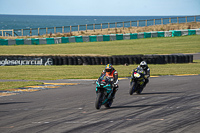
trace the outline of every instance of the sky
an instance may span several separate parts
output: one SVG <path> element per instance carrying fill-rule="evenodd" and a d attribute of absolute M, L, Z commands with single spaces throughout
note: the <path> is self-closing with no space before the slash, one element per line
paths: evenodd
<path fill-rule="evenodd" d="M 29 15 L 62 15 L 69 16 L 67 15 L 74 16 L 173 16 L 184 15 L 182 16 L 189 15 L 200 15 L 200 0 L 0 0 L 0 14 L 6 14 Z"/>

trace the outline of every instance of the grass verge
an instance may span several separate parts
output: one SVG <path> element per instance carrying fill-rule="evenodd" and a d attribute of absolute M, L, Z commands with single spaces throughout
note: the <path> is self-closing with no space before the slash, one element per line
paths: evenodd
<path fill-rule="evenodd" d="M 21 81 L 10 81 L 6 82 L 0 82 L 0 91 L 6 91 L 4 90 L 11 91 L 17 88 L 22 88 L 26 86 L 40 85 L 43 84 L 42 82 L 30 81 L 25 82 Z"/>
<path fill-rule="evenodd" d="M 77 66 L 70 66 L 64 65 L 66 66 L 1 66 L 0 69 L 1 73 L 0 74 L 1 79 L 20 79 L 25 80 L 23 79 L 30 80 L 46 80 L 67 79 L 96 79 L 100 76 L 101 72 L 104 68 L 104 65 L 99 65 Z M 190 74 L 200 74 L 200 60 L 194 60 L 194 63 L 180 64 L 166 64 L 162 65 L 156 64 L 149 64 L 149 66 L 151 70 L 151 76 L 169 75 Z M 12 81 L 8 82 L 0 82 L 0 90 L 11 90 L 15 88 L 20 88 L 20 87 L 36 85 L 41 85 L 42 83 L 41 82 L 31 81 L 26 82 L 20 81 Z M 133 65 L 125 66 L 121 65 L 117 65 L 113 67 L 118 71 L 119 75 L 119 77 L 130 77 L 129 71 L 130 72 L 131 72 L 133 68 L 137 68 L 137 65 Z"/>
<path fill-rule="evenodd" d="M 169 37 L 163 38 L 165 37 L 153 38 L 134 39 L 132 40 L 119 40 L 115 41 L 99 42 L 94 42 L 72 43 L 64 44 L 42 45 L 24 45 L 4 46 L 0 46 L 0 54 L 3 55 L 14 55 L 18 54 L 25 55 L 73 55 L 71 54 L 80 55 L 126 55 L 147 54 L 163 54 L 184 53 L 195 53 L 200 52 L 200 36 L 198 35 L 192 35 L 188 36 L 174 37 Z"/>
<path fill-rule="evenodd" d="M 124 55 L 147 54 L 161 54 L 184 53 L 195 53 L 200 52 L 200 39 L 199 35 L 194 35 L 192 36 L 173 37 L 167 38 L 148 38 L 144 39 L 124 40 L 119 41 L 99 42 L 75 43 L 66 44 L 46 45 L 26 45 L 4 46 L 0 46 L 0 53 L 9 55 L 13 54 L 32 55 L 65 55 L 78 54 L 83 55 L 87 54 L 98 55 Z M 95 79 L 99 77 L 101 72 L 105 66 L 101 65 L 85 66 L 64 65 L 66 66 L 0 66 L 0 75 L 1 79 L 11 79 L 34 80 L 45 80 L 68 79 Z M 150 64 L 151 74 L 152 76 L 165 75 L 190 74 L 200 74 L 200 60 L 195 60 L 194 63 L 184 64 L 166 64 L 162 65 L 156 64 Z M 0 82 L 0 89 L 4 89 L 15 88 L 23 87 L 29 85 L 34 85 L 39 84 L 36 82 L 30 84 L 26 82 L 8 82 L 4 83 Z M 130 76 L 129 72 L 138 65 L 132 65 L 126 66 L 120 65 L 116 65 L 115 68 L 118 72 L 120 77 L 128 77 Z"/>
<path fill-rule="evenodd" d="M 1 73 L 0 74 L 1 79 L 11 79 L 32 80 L 47 80 L 66 79 L 94 79 L 99 77 L 101 73 L 105 66 L 103 65 L 87 65 L 83 66 L 73 65 L 66 65 L 62 66 L 1 66 L 0 69 Z M 190 63 L 184 64 L 186 63 L 178 64 L 149 64 L 149 66 L 151 70 L 151 75 L 155 76 L 160 75 L 166 75 L 187 74 L 200 74 L 200 60 L 194 60 L 194 63 Z M 118 72 L 119 73 L 119 77 L 126 77 L 130 76 L 128 72 L 131 72 L 133 68 L 136 68 L 138 64 L 136 65 L 131 65 L 127 66 L 121 65 L 115 65 L 114 67 Z"/>

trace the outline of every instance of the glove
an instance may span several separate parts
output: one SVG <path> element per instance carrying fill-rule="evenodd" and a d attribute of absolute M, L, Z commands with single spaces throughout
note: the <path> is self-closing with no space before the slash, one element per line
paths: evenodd
<path fill-rule="evenodd" d="M 113 87 L 117 88 L 119 86 L 115 83 L 114 82 Z"/>
<path fill-rule="evenodd" d="M 146 80 L 149 76 L 150 75 L 145 75 L 144 77 Z"/>
<path fill-rule="evenodd" d="M 113 78 L 112 78 L 108 80 L 111 82 L 113 82 Z"/>

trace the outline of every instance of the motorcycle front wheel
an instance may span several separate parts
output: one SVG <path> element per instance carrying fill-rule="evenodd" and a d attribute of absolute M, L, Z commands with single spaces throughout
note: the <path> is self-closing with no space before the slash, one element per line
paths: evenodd
<path fill-rule="evenodd" d="M 102 93 L 97 93 L 96 102 L 95 100 L 95 105 L 96 109 L 100 109 L 102 104 Z"/>
<path fill-rule="evenodd" d="M 135 83 L 132 83 L 130 88 L 129 93 L 131 96 L 135 91 Z"/>
<path fill-rule="evenodd" d="M 143 89 L 141 86 L 140 89 L 137 91 L 135 92 L 138 94 L 142 94 L 140 93 L 144 90 Z"/>

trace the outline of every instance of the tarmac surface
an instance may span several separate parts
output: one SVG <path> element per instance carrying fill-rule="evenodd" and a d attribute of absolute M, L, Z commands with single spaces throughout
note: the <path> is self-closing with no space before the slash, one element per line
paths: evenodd
<path fill-rule="evenodd" d="M 170 76 L 150 77 L 150 81 L 144 90 L 141 95 L 134 94 L 129 96 L 129 78 L 120 79 L 119 84 L 119 89 L 114 100 L 112 107 L 107 110 L 103 105 L 100 110 L 96 110 L 95 105 L 95 99 L 96 97 L 94 80 L 66 80 L 44 81 L 47 85 L 51 85 L 56 87 L 50 87 L 47 89 L 40 89 L 39 91 L 29 92 L 23 92 L 16 95 L 6 96 L 0 97 L 0 132 L 5 133 L 69 133 L 108 133 L 158 133 L 199 133 L 200 129 L 200 93 L 199 89 L 200 83 L 200 75 L 183 75 L 179 76 Z"/>

